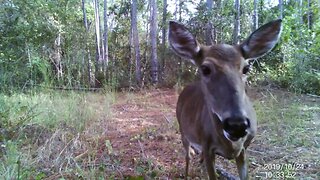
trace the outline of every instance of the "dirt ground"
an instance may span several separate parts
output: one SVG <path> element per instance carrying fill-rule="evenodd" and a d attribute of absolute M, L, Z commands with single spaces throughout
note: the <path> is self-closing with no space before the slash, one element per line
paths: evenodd
<path fill-rule="evenodd" d="M 155 89 L 132 93 L 121 93 L 117 95 L 116 103 L 112 107 L 112 118 L 105 123 L 106 128 L 104 136 L 101 140 L 100 151 L 100 156 L 103 160 L 107 155 L 116 165 L 113 170 L 113 177 L 121 179 L 179 179 L 184 178 L 184 152 L 181 142 L 175 115 L 175 110 L 178 94 L 174 89 Z M 266 166 L 265 163 L 269 165 L 277 165 L 277 161 L 273 161 L 290 155 L 283 152 L 284 148 L 275 148 L 263 143 L 264 140 L 260 134 L 257 138 L 251 145 L 248 151 L 249 161 L 249 171 L 253 179 L 259 179 L 259 172 L 262 177 L 266 175 L 258 169 Z M 195 156 L 191 161 L 191 166 L 189 173 L 191 179 L 203 179 L 205 175 L 204 167 L 199 162 L 199 157 Z M 231 174 L 237 177 L 237 173 L 234 161 L 230 161 L 219 157 L 216 163 L 217 167 Z M 312 168 L 311 169 L 306 163 L 299 173 L 319 173 L 318 164 L 312 164 Z M 256 100 L 265 96 L 265 90 L 255 90 L 250 92 L 251 99 Z M 281 91 L 274 92 L 278 94 L 285 100 L 291 94 Z M 315 103 L 320 103 L 319 98 L 312 98 L 307 97 L 306 100 Z M 264 132 L 265 127 L 261 126 L 257 131 Z M 220 179 L 228 179 L 221 175 Z M 292 155 L 293 159 L 296 156 Z"/>
<path fill-rule="evenodd" d="M 113 117 L 106 131 L 106 135 L 111 142 L 115 154 L 120 161 L 120 175 L 124 177 L 133 177 L 138 175 L 140 167 L 140 174 L 146 173 L 150 170 L 156 169 L 163 172 L 162 177 L 168 177 L 173 178 L 181 176 L 177 172 L 184 170 L 180 168 L 184 167 L 184 157 L 176 122 L 175 115 L 175 105 L 178 97 L 174 90 L 165 89 L 167 90 L 161 90 L 147 91 L 136 93 L 131 97 L 127 97 L 125 93 L 118 96 L 117 103 L 112 107 Z"/>

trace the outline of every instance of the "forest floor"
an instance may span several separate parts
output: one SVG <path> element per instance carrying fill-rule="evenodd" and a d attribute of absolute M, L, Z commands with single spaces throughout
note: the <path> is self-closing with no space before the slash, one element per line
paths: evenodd
<path fill-rule="evenodd" d="M 109 146 L 102 143 L 100 148 L 105 149 L 100 153 L 107 153 L 112 161 L 118 163 L 113 172 L 114 177 L 133 179 L 151 179 L 155 178 L 164 179 L 178 179 L 184 177 L 184 150 L 182 146 L 175 114 L 175 110 L 178 94 L 174 89 L 154 89 L 135 93 L 123 93 L 117 94 L 116 102 L 112 106 L 112 118 L 105 122 L 105 137 Z M 248 150 L 249 164 L 249 172 L 253 179 L 284 179 L 300 178 L 319 179 L 320 175 L 320 98 L 295 94 L 279 90 L 258 89 L 250 91 L 250 96 L 254 102 L 258 117 L 263 118 L 259 121 L 258 134 Z M 194 157 L 191 162 L 190 179 L 203 179 L 206 173 L 203 166 L 199 162 L 199 157 Z M 221 169 L 237 176 L 235 161 L 218 158 L 216 165 Z M 220 179 L 226 179 L 222 175 Z"/>
<path fill-rule="evenodd" d="M 30 95 L 26 94 L 20 94 L 9 96 L 1 96 L 0 101 L 1 105 L 0 114 L 3 122 L 0 128 L 0 179 L 133 179 L 184 179 L 185 153 L 182 146 L 175 113 L 178 92 L 173 89 L 150 89 L 137 92 L 115 92 L 109 91 L 97 93 L 61 92 L 38 92 Z M 251 88 L 248 93 L 252 100 L 258 117 L 258 133 L 248 149 L 249 173 L 252 179 L 320 179 L 320 98 L 316 96 L 295 94 L 282 90 L 276 90 L 268 88 Z M 190 179 L 204 179 L 206 174 L 205 168 L 200 164 L 198 154 L 191 159 L 189 173 Z M 216 163 L 217 168 L 234 176 L 238 176 L 234 160 L 227 160 L 218 156 Z M 222 174 L 219 179 L 228 179 Z"/>

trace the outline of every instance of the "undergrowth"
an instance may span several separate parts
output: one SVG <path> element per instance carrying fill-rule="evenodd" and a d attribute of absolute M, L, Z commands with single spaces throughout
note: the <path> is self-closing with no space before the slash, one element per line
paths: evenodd
<path fill-rule="evenodd" d="M 32 178 L 39 179 L 50 176 L 58 178 L 68 177 L 70 174 L 74 177 L 86 177 L 90 176 L 95 177 L 95 173 L 89 171 L 99 172 L 99 167 L 87 168 L 91 165 L 83 165 L 84 162 L 88 163 L 94 161 L 99 144 L 99 137 L 94 134 L 103 132 L 103 127 L 95 126 L 95 130 L 90 130 L 89 126 L 111 117 L 110 105 L 115 101 L 114 93 L 110 92 L 100 93 L 55 92 L 48 92 L 44 93 L 32 93 L 26 94 L 0 95 L 0 179 L 28 179 Z M 89 130 L 91 140 L 85 135 Z M 95 131 L 95 133 L 90 132 Z"/>
<path fill-rule="evenodd" d="M 0 179 L 41 179 L 45 178 L 56 179 L 94 179 L 115 178 L 124 179 L 118 150 L 113 149 L 111 140 L 104 134 L 108 125 L 108 119 L 112 119 L 111 105 L 116 103 L 117 94 L 108 91 L 101 93 L 50 92 L 41 92 L 26 94 L 0 95 Z M 251 163 L 260 165 L 267 164 L 276 164 L 299 163 L 304 165 L 303 171 L 298 171 L 296 177 L 301 178 L 317 179 L 320 175 L 318 171 L 320 164 L 320 142 L 320 107 L 317 99 L 280 91 L 279 92 L 263 90 L 259 94 L 254 103 L 258 119 L 258 133 L 248 150 Z M 155 178 L 162 174 L 167 174 L 154 156 L 142 156 L 133 159 L 136 167 L 132 167 L 137 179 L 146 177 Z M 127 102 L 145 109 L 152 108 L 165 112 L 171 112 L 167 106 L 156 106 L 150 102 L 144 101 L 150 96 L 131 93 L 122 98 Z M 156 137 L 158 130 L 149 128 L 130 141 L 152 140 Z M 168 131 L 178 131 L 176 121 L 174 121 Z M 251 165 L 252 176 L 260 172 L 259 168 L 253 169 Z M 179 173 L 175 168 L 180 168 L 173 165 L 171 170 Z"/>

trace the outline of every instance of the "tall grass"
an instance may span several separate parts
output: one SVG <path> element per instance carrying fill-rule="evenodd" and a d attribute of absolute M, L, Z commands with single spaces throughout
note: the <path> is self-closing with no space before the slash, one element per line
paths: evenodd
<path fill-rule="evenodd" d="M 115 100 L 114 94 L 110 92 L 100 93 L 55 92 L 40 92 L 42 93 L 19 94 L 8 95 L 0 94 L 0 179 L 27 179 L 31 177 L 40 178 L 60 171 L 60 174 L 68 168 L 72 168 L 77 169 L 77 164 L 75 158 L 81 151 L 87 148 L 82 136 L 86 130 L 85 128 L 90 124 L 111 116 L 110 106 Z M 71 163 L 65 163 L 66 160 Z"/>
<path fill-rule="evenodd" d="M 310 146 L 315 145 L 311 137 L 315 137 L 319 131 L 310 131 L 309 127 L 314 123 L 316 124 L 318 120 L 314 118 L 320 111 L 320 106 L 313 103 L 300 102 L 299 99 L 295 99 L 288 97 L 279 97 L 270 95 L 267 99 L 260 100 L 255 102 L 255 109 L 256 109 L 259 122 L 259 127 L 267 127 L 268 135 L 270 142 L 279 145 L 305 146 Z"/>

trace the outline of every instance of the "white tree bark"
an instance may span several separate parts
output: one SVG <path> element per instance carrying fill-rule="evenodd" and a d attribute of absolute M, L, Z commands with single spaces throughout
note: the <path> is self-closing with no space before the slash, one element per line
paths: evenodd
<path fill-rule="evenodd" d="M 93 0 L 94 10 L 95 29 L 96 37 L 96 59 L 99 65 L 99 63 L 100 63 L 102 59 L 101 52 L 101 45 L 100 38 L 101 40 L 100 29 L 100 22 L 99 7 L 98 0 Z"/>
<path fill-rule="evenodd" d="M 104 70 L 104 74 L 106 78 L 106 74 L 108 63 L 109 63 L 108 54 L 108 23 L 107 8 L 108 8 L 107 5 L 107 0 L 104 0 L 104 35 L 103 33 L 104 49 L 103 47 L 104 53 L 103 52 L 104 56 L 103 58 Z"/>

